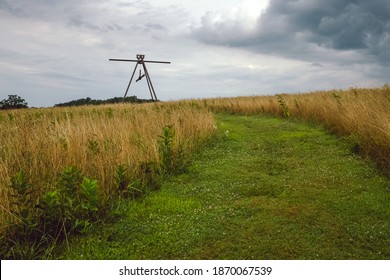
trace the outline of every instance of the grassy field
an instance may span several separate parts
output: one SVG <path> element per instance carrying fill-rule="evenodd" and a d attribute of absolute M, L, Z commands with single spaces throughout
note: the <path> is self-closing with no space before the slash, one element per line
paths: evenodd
<path fill-rule="evenodd" d="M 388 259 L 390 255 L 390 211 L 389 204 L 390 179 L 380 176 L 375 168 L 355 155 L 349 143 L 336 138 L 320 128 L 293 121 L 269 117 L 218 115 L 219 134 L 213 145 L 200 153 L 188 173 L 176 176 L 165 182 L 161 190 L 136 201 L 121 201 L 116 208 L 117 217 L 115 222 L 102 225 L 89 235 L 72 241 L 60 257 L 66 259 Z"/>
<path fill-rule="evenodd" d="M 214 116 L 206 110 L 196 109 L 190 106 L 161 103 L 156 104 L 130 105 L 91 106 L 77 108 L 26 109 L 0 112 L 0 201 L 1 209 L 0 224 L 1 242 L 8 243 L 2 248 L 35 247 L 46 247 L 60 239 L 67 238 L 70 232 L 83 231 L 103 216 L 110 201 L 118 196 L 139 196 L 148 188 L 158 188 L 159 182 L 166 174 L 182 170 L 191 158 L 191 154 L 211 138 L 215 130 Z M 10 253 L 24 258 L 35 255 L 36 248 L 28 252 Z"/>
<path fill-rule="evenodd" d="M 328 222 L 325 215 L 339 217 L 341 222 L 329 222 L 336 232 L 343 232 L 342 242 L 349 249 L 351 244 L 368 247 L 366 251 L 349 253 L 343 252 L 317 254 L 319 258 L 375 258 L 388 257 L 388 252 L 379 249 L 379 244 L 388 246 L 388 224 L 377 218 L 378 226 L 368 223 L 349 224 L 345 219 L 369 219 L 371 213 L 388 218 L 389 187 L 386 179 L 379 177 L 372 168 L 363 172 L 364 176 L 354 167 L 356 154 L 374 164 L 381 173 L 390 175 L 390 87 L 386 85 L 381 88 L 338 90 L 303 94 L 209 99 L 134 105 L 115 105 L 0 111 L 0 257 L 5 258 L 37 258 L 53 256 L 62 243 L 69 244 L 69 238 L 75 234 L 87 233 L 97 225 L 114 218 L 122 211 L 118 201 L 131 210 L 135 217 L 126 216 L 127 221 L 144 220 L 133 207 L 144 209 L 143 203 L 160 194 L 149 194 L 149 190 L 157 190 L 170 176 L 185 173 L 195 154 L 204 148 L 206 143 L 214 138 L 216 132 L 215 113 L 232 115 L 217 117 L 229 123 L 233 129 L 227 128 L 222 120 L 219 124 L 220 133 L 226 142 L 218 140 L 216 145 L 220 150 L 208 150 L 218 153 L 226 150 L 226 160 L 221 157 L 220 171 L 204 168 L 198 173 L 212 196 L 230 197 L 231 192 L 216 186 L 217 181 L 236 186 L 236 192 L 248 184 L 248 201 L 259 198 L 259 202 L 280 209 L 280 216 L 285 216 L 284 223 L 299 221 L 308 226 L 313 218 L 318 229 L 311 233 L 313 241 L 323 237 L 332 244 L 338 237 L 321 231 L 319 224 Z M 334 154 L 320 146 L 329 138 L 335 146 L 347 149 L 345 157 L 328 158 Z M 264 257 L 300 258 L 317 256 L 294 247 L 290 254 L 264 255 Z M 248 205 L 233 195 L 230 200 L 220 202 L 236 205 L 232 209 L 238 213 Z M 177 254 L 162 254 L 158 245 L 154 255 L 133 254 L 128 257 L 140 258 L 169 257 Z M 253 156 L 237 170 L 228 167 L 247 155 Z M 278 197 L 282 194 L 297 201 L 263 200 L 265 195 Z M 213 258 L 212 254 L 198 253 L 194 253 L 180 257 Z M 365 225 L 368 233 L 374 231 L 373 242 L 362 236 Z M 235 154 L 227 153 L 239 142 L 244 147 Z M 258 215 L 269 214 L 268 210 L 254 206 L 253 213 L 259 211 Z M 322 127 L 309 133 L 310 128 L 296 120 Z M 309 195 L 311 200 L 319 201 L 324 209 L 305 201 Z M 349 192 L 362 195 L 349 204 Z M 244 134 L 234 135 L 243 129 L 255 140 L 251 141 Z M 289 158 L 290 140 L 296 155 Z M 127 200 L 142 198 L 142 203 L 132 202 L 128 205 Z M 263 158 L 252 155 L 259 150 L 267 157 Z M 377 178 L 364 184 L 355 185 L 370 177 Z M 237 115 L 264 116 L 245 119 Z M 228 252 L 221 252 L 218 257 L 228 258 Z M 266 170 L 265 175 L 256 169 L 257 165 Z M 198 206 L 189 201 L 189 211 Z M 245 174 L 231 181 L 229 176 L 238 175 Z M 235 220 L 225 226 L 235 228 Z M 211 158 L 201 164 L 214 164 Z M 189 227 L 179 221 L 175 226 Z M 304 229 L 299 229 L 295 234 L 303 235 Z M 159 238 L 152 235 L 147 242 L 153 244 L 152 238 Z M 309 237 L 302 237 L 305 242 L 310 243 Z M 205 216 L 214 212 L 212 206 Z M 303 187 L 301 192 L 292 192 L 300 189 L 298 183 Z M 325 186 L 326 192 L 319 187 L 320 183 Z M 170 226 L 162 224 L 168 233 Z M 66 256 L 76 256 L 69 250 Z M 196 237 L 191 243 L 199 245 Z M 212 205 L 212 198 L 204 198 Z M 352 236 L 348 244 L 345 236 Z M 356 243 L 353 234 L 358 231 Z M 295 205 L 300 198 L 304 203 Z M 311 133 L 317 134 L 318 142 Z M 318 146 L 311 147 L 313 140 Z M 321 211 L 330 207 L 330 212 Z M 336 167 L 341 173 L 334 173 Z M 310 148 L 316 152 L 305 151 Z M 185 176 L 195 175 L 190 172 Z M 342 141 L 336 142 L 338 136 Z M 240 254 L 246 258 L 250 255 Z M 264 117 L 272 116 L 280 119 Z"/>

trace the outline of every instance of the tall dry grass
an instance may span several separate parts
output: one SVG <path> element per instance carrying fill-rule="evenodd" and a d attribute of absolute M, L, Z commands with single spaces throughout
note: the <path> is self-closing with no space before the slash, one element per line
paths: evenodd
<path fill-rule="evenodd" d="M 390 167 L 390 87 L 386 85 L 381 88 L 352 88 L 348 90 L 318 91 L 320 92 L 300 94 L 285 94 L 274 96 L 260 96 L 229 98 L 212 99 L 197 101 L 200 104 L 209 108 L 215 112 L 222 112 L 234 114 L 256 114 L 263 113 L 272 115 L 297 118 L 309 122 L 313 122 L 322 124 L 330 131 L 339 135 L 348 137 L 354 141 L 354 150 L 363 156 L 372 158 L 382 167 L 388 171 Z"/>
<path fill-rule="evenodd" d="M 101 196 L 108 199 L 114 186 L 116 168 L 120 165 L 124 166 L 136 177 L 142 163 L 157 163 L 161 161 L 159 150 L 159 140 L 165 126 L 172 126 L 175 131 L 175 142 L 180 143 L 181 151 L 188 156 L 211 136 L 215 129 L 215 122 L 212 113 L 184 104 L 178 105 L 167 103 L 156 103 L 137 105 L 111 105 L 69 108 L 30 109 L 7 111 L 0 111 L 0 203 L 1 207 L 0 228 L 4 230 L 6 222 L 10 217 L 10 195 L 9 186 L 11 178 L 21 170 L 25 173 L 36 192 L 43 193 L 55 185 L 59 173 L 66 167 L 74 166 L 81 170 L 83 175 L 89 178 L 97 179 L 99 183 Z"/>
<path fill-rule="evenodd" d="M 209 99 L 167 103 L 158 103 L 138 105 L 111 105 L 71 108 L 32 109 L 8 111 L 0 111 L 0 234 L 6 230 L 6 223 L 10 217 L 11 200 L 9 187 L 11 178 L 21 170 L 25 173 L 34 189 L 41 194 L 55 186 L 58 175 L 65 167 L 76 166 L 84 176 L 98 180 L 102 199 L 109 199 L 115 187 L 115 172 L 118 166 L 123 166 L 136 177 L 140 175 L 140 167 L 144 163 L 161 163 L 161 152 L 159 146 L 164 127 L 171 126 L 175 131 L 175 142 L 180 144 L 180 149 L 188 156 L 211 136 L 215 130 L 215 122 L 211 111 L 235 114 L 268 114 L 277 116 L 297 118 L 305 121 L 323 124 L 331 132 L 354 139 L 354 150 L 364 156 L 372 158 L 383 168 L 390 169 L 390 89 L 388 85 L 381 88 L 338 90 L 300 94 Z"/>

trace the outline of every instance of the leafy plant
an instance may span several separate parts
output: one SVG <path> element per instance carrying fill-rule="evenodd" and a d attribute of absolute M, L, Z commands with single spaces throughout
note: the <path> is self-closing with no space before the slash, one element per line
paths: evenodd
<path fill-rule="evenodd" d="M 98 140 L 93 139 L 89 139 L 87 144 L 88 146 L 89 151 L 93 153 L 91 154 L 98 154 L 100 152 L 99 145 L 97 141 Z"/>
<path fill-rule="evenodd" d="M 340 99 L 341 101 L 341 95 L 336 92 L 333 92 L 332 94 L 333 98 L 334 98 L 339 101 Z"/>
<path fill-rule="evenodd" d="M 175 130 L 173 126 L 172 125 L 168 125 L 163 128 L 163 133 L 159 136 L 160 138 L 159 145 L 159 149 L 161 160 L 161 164 L 163 169 L 168 173 L 169 173 L 173 172 L 174 166 L 174 146 Z"/>
<path fill-rule="evenodd" d="M 29 234 L 37 229 L 37 224 L 34 218 L 35 214 L 34 212 L 35 208 L 34 194 L 34 190 L 23 170 L 20 170 L 16 175 L 11 178 L 10 188 L 13 193 L 11 196 L 12 200 L 11 205 L 11 212 L 13 216 L 17 221 L 16 222 L 19 226 L 16 234 L 19 236 L 24 236 Z"/>
<path fill-rule="evenodd" d="M 336 92 L 334 92 L 333 91 L 332 96 L 338 103 L 339 104 L 341 105 L 342 104 L 341 101 L 342 98 L 341 95 Z"/>
<path fill-rule="evenodd" d="M 99 186 L 97 180 L 87 178 L 81 176 L 81 172 L 75 167 L 67 167 L 60 174 L 54 189 L 48 190 L 40 197 L 34 195 L 34 190 L 27 177 L 23 171 L 18 172 L 15 176 L 11 178 L 10 187 L 13 193 L 11 196 L 13 199 L 11 212 L 16 221 L 10 225 L 14 228 L 13 238 L 8 242 L 2 241 L 2 245 L 8 248 L 7 258 L 29 258 L 40 255 L 45 254 L 53 248 L 57 243 L 67 239 L 71 233 L 83 232 L 87 229 L 95 222 L 99 220 L 99 210 L 100 206 L 99 195 Z"/>
<path fill-rule="evenodd" d="M 40 255 L 44 255 L 46 252 L 46 248 L 50 248 L 50 243 L 51 237 L 46 234 L 44 228 L 39 222 L 39 210 L 37 207 L 37 197 L 36 192 L 23 170 L 22 170 L 10 179 L 11 201 L 11 206 L 10 210 L 13 218 L 9 225 L 10 229 L 6 240 L 4 237 L 0 239 L 2 250 L 0 250 L 1 258 L 22 259 L 33 259 Z"/>
<path fill-rule="evenodd" d="M 119 164 L 121 165 L 118 165 L 115 171 L 115 185 L 120 195 L 124 197 L 128 197 L 137 198 L 143 195 L 144 191 L 144 187 L 142 185 L 142 179 L 138 178 L 138 179 L 131 178 L 131 176 L 129 176 L 127 168 L 123 164 Z M 151 182 L 144 182 L 146 186 L 147 185 Z"/>
<path fill-rule="evenodd" d="M 77 190 L 77 186 L 81 183 L 82 179 L 81 172 L 80 170 L 73 166 L 69 166 L 69 167 L 64 168 L 60 175 L 58 179 L 57 186 L 58 189 L 63 189 L 66 193 L 71 194 L 76 192 Z"/>
<path fill-rule="evenodd" d="M 13 121 L 15 118 L 15 114 L 11 113 L 8 113 L 8 117 L 9 121 Z"/>
<path fill-rule="evenodd" d="M 140 191 L 141 191 L 147 187 L 151 189 L 156 190 L 160 188 L 161 186 L 161 180 L 160 169 L 157 163 L 153 162 L 144 162 L 140 164 L 141 178 L 141 183 L 142 189 L 138 189 Z M 136 187 L 134 191 L 138 191 Z"/>
<path fill-rule="evenodd" d="M 112 108 L 108 108 L 106 111 L 106 115 L 108 118 L 112 118 L 113 116 L 113 112 L 114 112 Z"/>
<path fill-rule="evenodd" d="M 128 182 L 128 177 L 127 179 L 126 170 L 127 172 L 125 165 L 121 164 L 119 165 L 118 165 L 115 171 L 114 180 L 115 178 L 115 185 L 117 189 L 118 192 L 121 193 L 125 192 Z"/>
<path fill-rule="evenodd" d="M 81 190 L 80 204 L 81 208 L 85 213 L 86 218 L 91 219 L 95 219 L 96 217 L 95 213 L 96 214 L 99 208 L 98 184 L 97 180 L 92 180 L 86 177 L 84 177 L 83 181 L 80 186 Z"/>
<path fill-rule="evenodd" d="M 286 118 L 290 117 L 291 113 L 289 108 L 283 96 L 279 94 L 277 96 L 276 94 L 278 102 L 282 110 L 282 116 L 284 117 L 288 117 Z"/>
<path fill-rule="evenodd" d="M 97 180 L 90 179 L 86 177 L 82 178 L 81 173 L 76 167 L 68 167 L 61 172 L 60 176 L 55 189 L 46 193 L 40 206 L 44 214 L 44 218 L 42 223 L 53 235 L 66 237 L 66 235 L 73 231 L 83 231 L 90 226 L 90 221 L 97 221 L 98 219 L 99 202 L 98 189 L 98 184 Z"/>
<path fill-rule="evenodd" d="M 77 228 L 74 221 L 77 221 L 77 212 L 79 212 L 80 204 L 78 194 L 78 188 L 81 183 L 81 173 L 76 167 L 66 167 L 60 174 L 54 190 L 47 191 L 43 196 L 43 198 L 39 206 L 42 212 L 40 223 L 50 235 L 57 237 L 66 238 L 69 233 Z"/>
<path fill-rule="evenodd" d="M 172 125 L 164 126 L 162 135 L 158 137 L 160 137 L 159 145 L 159 149 L 161 161 L 161 167 L 163 171 L 167 174 L 175 174 L 186 171 L 186 162 L 185 151 L 183 143 L 176 143 L 175 140 L 176 131 Z"/>

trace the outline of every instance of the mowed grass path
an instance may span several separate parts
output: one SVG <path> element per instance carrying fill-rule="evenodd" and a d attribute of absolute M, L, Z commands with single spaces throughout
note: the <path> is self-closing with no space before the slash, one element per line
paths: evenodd
<path fill-rule="evenodd" d="M 219 135 L 215 143 L 198 155 L 188 173 L 174 177 L 164 183 L 162 189 L 136 201 L 121 201 L 116 210 L 119 217 L 113 223 L 104 225 L 88 235 L 74 240 L 60 257 L 68 259 L 390 259 L 390 180 L 380 176 L 374 167 L 353 154 L 347 143 L 327 133 L 321 129 L 297 122 L 262 116 L 241 116 L 217 115 Z"/>

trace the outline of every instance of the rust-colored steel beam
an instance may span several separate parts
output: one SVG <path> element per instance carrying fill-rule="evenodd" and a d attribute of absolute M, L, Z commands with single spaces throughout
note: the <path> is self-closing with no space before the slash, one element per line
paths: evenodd
<path fill-rule="evenodd" d="M 148 63 L 154 63 L 167 64 L 171 64 L 171 62 L 163 61 L 157 61 L 141 60 L 136 60 L 120 59 L 109 59 L 109 61 L 114 61 L 129 62 Z"/>

